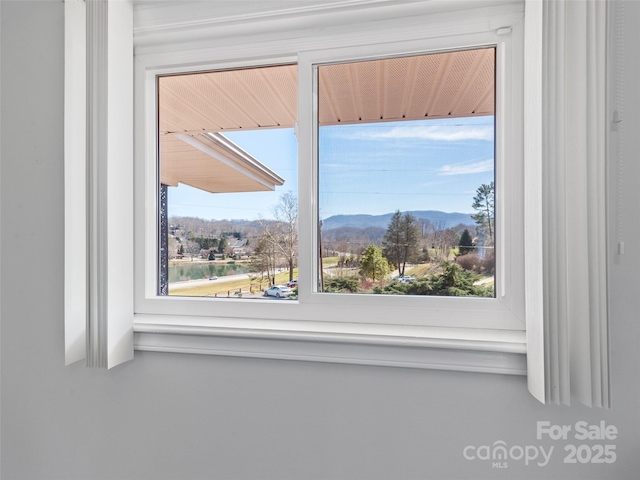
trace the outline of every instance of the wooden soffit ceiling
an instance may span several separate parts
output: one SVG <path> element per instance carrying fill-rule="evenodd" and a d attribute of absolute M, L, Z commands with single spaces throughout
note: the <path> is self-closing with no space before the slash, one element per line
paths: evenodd
<path fill-rule="evenodd" d="M 319 66 L 319 125 L 330 125 L 493 115 L 495 100 L 495 48 L 476 49 Z M 256 68 L 167 76 L 159 78 L 159 118 L 161 169 L 162 181 L 170 185 L 180 182 L 187 183 L 180 175 L 188 177 L 191 184 L 208 169 L 220 172 L 233 167 L 202 157 L 206 150 L 184 142 L 175 135 L 187 135 L 199 142 L 199 133 L 273 128 L 292 128 L 297 118 L 297 65 L 282 65 Z M 182 160 L 199 156 L 198 167 L 186 172 L 187 162 Z M 210 181 L 206 191 L 228 191 L 229 186 L 214 187 Z M 266 189 L 263 181 L 253 184 L 256 190 Z M 233 181 L 241 191 L 254 191 Z M 242 167 L 235 172 L 247 172 Z"/>
<path fill-rule="evenodd" d="M 212 193 L 249 192 L 258 191 L 269 191 L 284 184 L 284 179 L 226 138 L 218 133 L 196 134 L 166 134 L 161 140 L 161 183 L 170 186 L 176 186 L 180 183 Z"/>

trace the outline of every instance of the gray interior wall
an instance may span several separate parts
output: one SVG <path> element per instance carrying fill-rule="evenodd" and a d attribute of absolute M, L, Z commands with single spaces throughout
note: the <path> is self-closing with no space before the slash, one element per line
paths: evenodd
<path fill-rule="evenodd" d="M 638 119 L 640 69 L 634 49 L 640 42 L 640 2 L 627 2 L 627 44 L 625 92 L 626 159 L 623 178 L 622 221 L 627 248 L 623 258 L 611 251 L 611 333 L 613 408 L 608 410 L 540 405 L 528 394 L 524 377 L 169 354 L 137 353 L 135 360 L 110 371 L 89 369 L 79 364 L 63 366 L 63 2 L 4 2 L 0 2 L 1 116 L 0 158 L 1 258 L 1 479 L 442 479 L 634 479 L 640 470 L 640 394 L 639 254 L 633 243 L 640 235 L 635 206 L 639 204 Z M 490 445 L 500 441 L 512 446 L 555 448 L 546 467 L 510 458 L 506 469 L 492 468 L 491 462 L 464 459 L 464 447 Z M 613 424 L 620 432 L 615 440 L 596 442 L 537 440 L 536 421 L 573 425 L 578 421 Z M 612 464 L 564 464 L 566 443 L 615 444 L 618 459 Z M 617 178 L 612 174 L 611 211 L 617 216 Z"/>

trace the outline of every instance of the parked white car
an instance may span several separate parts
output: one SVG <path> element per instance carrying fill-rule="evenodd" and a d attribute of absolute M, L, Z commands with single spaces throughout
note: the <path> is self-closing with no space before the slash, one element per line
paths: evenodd
<path fill-rule="evenodd" d="M 274 286 L 270 287 L 264 291 L 264 296 L 273 296 L 279 298 L 286 297 L 292 293 L 292 289 L 286 286 L 280 285 L 278 286 Z"/>
<path fill-rule="evenodd" d="M 416 277 L 407 275 L 400 275 L 397 280 L 401 283 L 410 283 L 416 280 Z"/>

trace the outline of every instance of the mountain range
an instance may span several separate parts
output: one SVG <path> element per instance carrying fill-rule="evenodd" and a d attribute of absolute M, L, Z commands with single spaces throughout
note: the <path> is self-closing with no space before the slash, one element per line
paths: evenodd
<path fill-rule="evenodd" d="M 347 215 L 334 215 L 323 220 L 322 226 L 323 230 L 329 230 L 344 227 L 361 228 L 363 229 L 375 227 L 386 229 L 394 213 L 389 213 L 378 215 L 357 214 Z M 410 214 L 419 220 L 423 219 L 427 220 L 435 226 L 447 229 L 461 224 L 466 225 L 474 225 L 475 221 L 471 218 L 471 214 L 453 212 L 449 213 L 440 211 L 426 210 L 428 211 L 414 211 L 402 212 Z"/>

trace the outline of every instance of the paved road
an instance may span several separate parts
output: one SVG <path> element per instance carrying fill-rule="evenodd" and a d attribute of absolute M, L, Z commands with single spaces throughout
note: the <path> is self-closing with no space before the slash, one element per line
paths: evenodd
<path fill-rule="evenodd" d="M 239 274 L 233 275 L 222 276 L 215 280 L 209 280 L 208 278 L 196 280 L 191 280 L 187 281 L 170 283 L 169 286 L 170 290 L 173 291 L 197 286 L 206 285 L 222 284 L 236 280 L 249 280 L 251 277 L 247 274 Z"/>
<path fill-rule="evenodd" d="M 224 284 L 236 280 L 249 280 L 251 277 L 247 274 L 239 274 L 237 275 L 232 275 L 220 277 L 215 280 L 203 279 L 180 282 L 172 283 L 169 286 L 171 293 L 176 293 L 180 290 L 200 285 L 219 285 L 223 288 Z M 272 300 L 291 300 L 287 297 L 278 298 L 271 296 L 265 296 L 260 290 L 254 293 L 250 293 L 243 290 L 243 298 L 260 298 Z"/>

